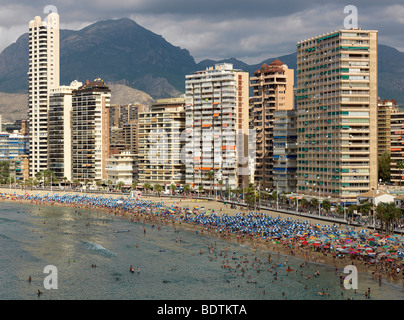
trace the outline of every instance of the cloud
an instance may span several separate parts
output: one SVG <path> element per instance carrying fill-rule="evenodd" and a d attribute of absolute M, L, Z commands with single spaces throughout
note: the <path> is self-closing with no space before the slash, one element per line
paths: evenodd
<path fill-rule="evenodd" d="M 360 27 L 379 30 L 379 42 L 402 49 L 404 38 L 403 28 L 404 20 L 404 7 L 401 0 L 352 0 L 348 3 L 341 0 L 328 1 L 320 0 L 286 0 L 282 1 L 260 0 L 168 0 L 94 0 L 78 1 L 52 0 L 52 4 L 56 6 L 60 15 L 61 28 L 77 30 L 97 21 L 127 17 L 131 18 L 144 27 L 162 36 L 168 41 L 177 46 L 188 49 L 197 61 L 204 59 L 218 59 L 234 57 L 249 63 L 259 63 L 264 59 L 294 52 L 296 42 L 343 27 L 344 7 L 350 3 L 358 7 Z M 28 22 L 37 15 L 44 17 L 43 8 L 49 4 L 48 0 L 30 1 L 26 0 L 20 1 L 2 0 L 0 7 L 0 51 L 14 41 L 24 32 L 28 31 Z"/>

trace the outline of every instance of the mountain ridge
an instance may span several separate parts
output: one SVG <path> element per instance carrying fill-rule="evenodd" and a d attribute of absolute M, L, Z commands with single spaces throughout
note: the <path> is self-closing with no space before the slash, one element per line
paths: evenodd
<path fill-rule="evenodd" d="M 154 99 L 174 97 L 184 93 L 185 89 L 185 76 L 192 73 L 221 62 L 228 62 L 233 64 L 236 69 L 241 69 L 251 74 L 264 63 L 269 63 L 276 59 L 280 60 L 296 71 L 296 52 L 272 58 L 268 58 L 257 64 L 248 64 L 234 57 L 220 60 L 207 59 L 196 63 L 194 59 L 188 50 L 171 44 L 161 36 L 141 26 L 129 18 L 99 21 L 79 30 L 60 30 L 60 84 L 67 84 L 74 80 L 83 81 L 101 78 L 107 83 L 116 84 L 122 84 L 141 91 L 149 95 Z M 28 32 L 18 38 L 16 42 L 4 49 L 0 54 L 0 92 L 7 93 L 21 93 L 26 95 L 27 89 L 28 54 Z M 379 96 L 383 99 L 395 99 L 400 105 L 404 105 L 404 53 L 394 48 L 379 43 Z"/>

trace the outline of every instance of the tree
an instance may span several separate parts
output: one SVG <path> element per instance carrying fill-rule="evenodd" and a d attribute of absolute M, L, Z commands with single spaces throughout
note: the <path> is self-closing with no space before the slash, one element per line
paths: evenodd
<path fill-rule="evenodd" d="M 300 205 L 304 208 L 307 207 L 308 203 L 309 203 L 307 199 L 303 197 L 300 201 Z"/>
<path fill-rule="evenodd" d="M 6 182 L 10 175 L 10 166 L 8 161 L 0 161 L 0 183 L 2 184 L 6 183 Z"/>
<path fill-rule="evenodd" d="M 219 179 L 218 184 L 220 188 L 220 197 L 222 195 L 223 181 L 224 180 L 220 180 Z"/>
<path fill-rule="evenodd" d="M 122 187 L 125 185 L 124 182 L 120 181 L 118 183 L 117 181 L 116 187 L 118 190 L 122 190 Z"/>
<path fill-rule="evenodd" d="M 162 187 L 160 184 L 155 184 L 154 187 L 154 191 L 155 191 L 157 192 L 159 197 L 160 197 L 161 192 L 163 188 Z"/>
<path fill-rule="evenodd" d="M 396 206 L 394 202 L 387 203 L 381 202 L 377 205 L 376 210 L 376 217 L 382 221 L 382 228 L 384 225 L 385 233 L 389 234 L 393 233 L 393 227 L 394 223 L 396 223 L 401 216 L 401 209 Z"/>
<path fill-rule="evenodd" d="M 372 205 L 367 201 L 362 202 L 359 206 L 359 210 L 362 214 L 367 216 L 369 213 L 372 207 Z"/>
<path fill-rule="evenodd" d="M 319 200 L 316 198 L 312 198 L 310 202 L 311 205 L 315 208 L 317 208 L 319 204 Z"/>
<path fill-rule="evenodd" d="M 138 183 L 139 182 L 133 182 L 132 185 L 132 190 L 136 190 Z"/>
<path fill-rule="evenodd" d="M 210 182 L 210 196 L 212 196 L 213 186 L 214 173 L 211 169 L 207 174 L 207 177 Z"/>
<path fill-rule="evenodd" d="M 185 184 L 183 187 L 184 195 L 190 192 L 190 188 L 191 189 L 189 184 Z"/>
<path fill-rule="evenodd" d="M 143 189 L 147 192 L 145 193 L 149 192 L 147 191 L 151 189 L 151 184 L 149 182 L 145 182 L 143 185 Z"/>
<path fill-rule="evenodd" d="M 245 202 L 247 203 L 248 209 L 250 209 L 254 208 L 259 198 L 259 196 L 257 192 L 254 188 L 252 184 L 251 183 L 247 189 L 246 187 L 245 194 Z"/>
<path fill-rule="evenodd" d="M 338 205 L 336 209 L 336 210 L 339 215 L 343 215 L 344 213 L 344 207 L 340 205 Z"/>
<path fill-rule="evenodd" d="M 203 185 L 199 185 L 198 189 L 200 192 L 204 192 L 204 186 Z"/>
<path fill-rule="evenodd" d="M 175 184 L 171 184 L 170 187 L 170 191 L 171 189 L 172 194 L 174 194 L 174 192 L 177 188 Z"/>
<path fill-rule="evenodd" d="M 384 151 L 378 158 L 378 178 L 385 182 L 389 182 L 390 180 L 390 175 L 391 161 L 390 154 L 386 151 Z"/>
<path fill-rule="evenodd" d="M 322 202 L 322 206 L 324 210 L 328 213 L 331 208 L 331 203 L 328 199 L 324 199 Z"/>

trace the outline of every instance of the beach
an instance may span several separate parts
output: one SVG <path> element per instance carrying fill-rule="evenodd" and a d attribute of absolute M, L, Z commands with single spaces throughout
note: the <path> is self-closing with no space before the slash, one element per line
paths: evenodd
<path fill-rule="evenodd" d="M 111 215 L 119 216 L 136 221 L 159 225 L 163 224 L 197 233 L 204 234 L 251 247 L 255 251 L 267 251 L 277 255 L 294 256 L 305 261 L 324 264 L 333 267 L 339 274 L 346 265 L 355 265 L 359 272 L 367 272 L 376 280 L 398 282 L 404 285 L 402 257 L 388 259 L 380 257 L 376 263 L 369 263 L 372 259 L 366 254 L 359 254 L 358 248 L 369 248 L 352 237 L 345 237 L 343 242 L 350 248 L 347 241 L 359 243 L 349 255 L 344 247 L 340 252 L 335 247 L 335 240 L 316 245 L 321 230 L 332 229 L 326 221 L 310 218 L 295 216 L 273 211 L 250 212 L 243 208 L 230 208 L 229 204 L 225 205 L 221 202 L 191 199 L 147 196 L 142 199 L 148 210 L 130 210 L 122 208 L 115 204 L 117 199 L 130 199 L 118 194 L 99 195 L 91 194 L 77 194 L 81 199 L 94 198 L 103 198 L 114 199 L 113 207 L 104 205 L 96 207 Z M 265 237 L 259 232 L 255 232 L 254 227 L 242 232 L 240 226 L 236 232 L 228 227 L 221 227 L 213 222 L 222 219 L 227 219 L 229 225 L 243 221 L 254 221 L 263 217 L 272 216 L 280 224 L 287 220 L 288 226 L 302 223 L 307 230 L 315 230 L 313 234 L 295 233 L 287 236 Z M 43 201 L 24 200 L 24 197 L 36 197 L 40 199 L 50 197 L 65 197 L 77 193 L 59 191 L 31 190 L 11 189 L 5 188 L 0 190 L 3 201 L 17 201 L 26 202 L 38 205 L 73 206 L 84 209 L 94 209 L 92 205 L 85 203 L 58 203 L 58 201 Z M 355 228 L 345 225 L 334 226 L 342 235 L 370 233 L 363 228 Z M 189 212 L 195 211 L 195 207 L 203 208 L 213 215 L 215 220 L 208 220 L 209 215 L 197 214 L 189 214 Z M 402 249 L 403 242 L 389 244 L 387 239 L 383 253 L 388 252 L 391 248 Z M 334 250 L 330 250 L 330 246 L 323 245 L 332 243 Z M 373 249 L 373 252 L 379 256 L 380 252 Z M 159 204 L 154 207 L 150 204 Z M 359 251 L 365 253 L 370 251 Z M 358 254 L 351 254 L 356 251 Z"/>

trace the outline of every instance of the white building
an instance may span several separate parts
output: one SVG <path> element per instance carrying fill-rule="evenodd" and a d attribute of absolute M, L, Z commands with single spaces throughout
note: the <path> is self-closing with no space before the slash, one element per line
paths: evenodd
<path fill-rule="evenodd" d="M 32 177 L 37 172 L 47 169 L 48 154 L 47 143 L 47 139 L 48 135 L 47 130 L 48 123 L 47 119 L 49 96 L 50 90 L 59 86 L 59 15 L 56 13 L 50 13 L 45 21 L 41 21 L 41 17 L 37 16 L 29 23 L 29 60 L 28 83 L 28 106 L 30 145 L 30 173 Z"/>
<path fill-rule="evenodd" d="M 82 82 L 74 81 L 68 86 L 61 86 L 50 90 L 49 97 L 48 126 L 48 168 L 55 173 L 56 178 L 61 180 L 66 177 L 68 181 L 72 181 L 72 92 L 82 86 Z"/>
<path fill-rule="evenodd" d="M 134 172 L 137 155 L 132 154 L 128 151 L 125 151 L 118 154 L 111 155 L 107 160 L 106 168 L 107 180 L 110 180 L 116 183 L 119 182 L 123 182 L 126 186 L 131 186 L 134 178 Z"/>
<path fill-rule="evenodd" d="M 357 203 L 359 204 L 362 202 L 366 201 L 371 204 L 375 206 L 376 206 L 381 202 L 388 203 L 393 202 L 395 201 L 395 197 L 391 194 L 383 193 L 378 190 L 370 190 L 370 191 L 358 195 L 357 198 Z"/>
<path fill-rule="evenodd" d="M 235 188 L 243 185 L 247 187 L 250 177 L 248 150 L 249 112 L 249 73 L 233 69 L 233 64 L 222 63 L 186 76 L 186 105 L 185 109 L 186 125 L 186 142 L 185 153 L 182 157 L 186 167 L 186 183 L 193 187 L 203 186 L 205 190 L 219 188 L 218 182 L 222 181 L 223 187 Z M 207 179 L 207 173 L 213 171 L 214 179 Z"/>

